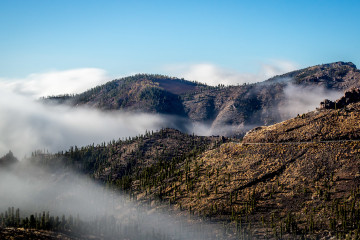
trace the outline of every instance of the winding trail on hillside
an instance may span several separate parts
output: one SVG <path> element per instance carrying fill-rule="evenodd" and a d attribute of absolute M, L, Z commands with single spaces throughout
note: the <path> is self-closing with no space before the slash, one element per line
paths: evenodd
<path fill-rule="evenodd" d="M 282 174 L 290 164 L 295 162 L 298 159 L 305 155 L 307 150 L 303 148 L 303 150 L 287 161 L 274 171 L 267 173 L 248 182 L 232 190 L 231 193 L 234 193 L 245 189 L 253 186 L 261 182 L 265 182 L 277 176 Z M 360 142 L 360 138 L 359 140 L 338 140 L 318 141 L 296 142 L 282 142 L 254 143 L 241 143 L 239 144 L 248 145 L 272 145 L 270 144 L 279 145 L 295 145 L 308 144 L 329 143 L 354 142 Z M 225 194 L 219 198 L 218 199 L 225 197 Z"/>
<path fill-rule="evenodd" d="M 356 140 L 333 140 L 319 141 L 315 141 L 297 142 L 296 141 L 290 142 L 258 142 L 254 143 L 248 142 L 240 142 L 240 144 L 249 145 L 263 145 L 280 144 L 296 145 L 303 144 L 321 143 L 332 143 L 349 142 L 360 142 L 360 139 Z"/>

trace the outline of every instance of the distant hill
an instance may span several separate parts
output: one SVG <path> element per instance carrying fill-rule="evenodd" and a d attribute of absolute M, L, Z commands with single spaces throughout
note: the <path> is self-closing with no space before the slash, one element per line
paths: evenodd
<path fill-rule="evenodd" d="M 140 74 L 115 80 L 74 96 L 69 95 L 49 97 L 47 101 L 59 103 L 67 103 L 73 106 L 79 106 L 83 105 L 106 110 L 116 110 L 135 111 L 176 115 L 194 122 L 207 124 L 212 129 L 214 134 L 222 134 L 243 133 L 255 126 L 268 125 L 287 119 L 293 116 L 286 109 L 290 97 L 286 90 L 289 85 L 312 89 L 316 91 L 325 90 L 344 91 L 353 87 L 360 87 L 360 72 L 353 63 L 337 62 L 329 64 L 319 65 L 295 71 L 275 77 L 263 82 L 238 86 L 221 86 L 213 87 L 198 83 L 160 75 Z M 299 109 L 301 115 L 303 110 Z"/>
<path fill-rule="evenodd" d="M 8 153 L 4 156 L 0 158 L 0 168 L 12 166 L 14 164 L 18 163 L 18 159 L 15 157 L 11 151 L 8 152 L 10 153 Z"/>
<path fill-rule="evenodd" d="M 170 114 L 182 116 L 185 116 L 185 110 L 180 95 L 183 94 L 196 91 L 203 88 L 208 88 L 205 85 L 176 78 L 173 78 L 161 75 L 139 74 L 133 76 L 117 79 L 100 86 L 91 89 L 83 93 L 72 96 L 67 95 L 50 97 L 46 99 L 53 102 L 66 103 L 75 106 L 84 105 L 106 110 L 116 110 L 137 111 L 155 113 Z"/>
<path fill-rule="evenodd" d="M 81 172 L 88 174 L 94 178 L 103 182 L 110 182 L 114 183 L 124 190 L 128 190 L 131 183 L 137 180 L 139 176 L 147 171 L 152 171 L 157 168 L 162 168 L 168 165 L 174 161 L 178 163 L 184 162 L 186 158 L 197 155 L 207 150 L 215 147 L 229 140 L 223 137 L 213 137 L 199 136 L 186 134 L 174 129 L 164 129 L 154 132 L 147 132 L 144 134 L 124 140 L 112 141 L 107 144 L 104 143 L 96 146 L 92 145 L 81 147 L 72 147 L 67 151 L 56 154 L 45 154 L 41 152 L 35 152 L 30 160 L 36 163 L 58 167 L 57 163 L 61 162 L 69 165 Z M 148 172 L 147 174 L 152 175 L 153 173 Z"/>
<path fill-rule="evenodd" d="M 305 93 L 313 90 L 313 95 L 320 95 L 322 91 L 327 91 L 331 92 L 336 91 L 342 92 L 353 87 L 359 87 L 360 83 L 360 72 L 353 63 L 336 62 L 336 63 L 315 66 L 295 71 L 279 76 L 274 77 L 266 81 L 254 84 L 213 89 L 192 95 L 184 101 L 185 109 L 190 119 L 194 121 L 206 121 L 211 122 L 212 129 L 220 129 L 224 126 L 231 126 L 232 131 L 244 132 L 251 129 L 256 126 L 269 125 L 288 119 L 294 116 L 292 113 L 297 107 L 297 103 L 289 104 L 294 94 L 298 94 L 301 90 Z M 304 96 L 298 96 L 300 101 L 313 101 L 304 94 Z M 310 109 L 303 110 L 299 108 L 297 113 L 301 114 Z M 288 91 L 289 87 L 293 87 L 293 91 Z M 295 109 L 287 109 L 290 107 Z"/>
<path fill-rule="evenodd" d="M 358 87 L 359 83 L 360 71 L 356 67 L 356 65 L 350 62 L 335 62 L 333 63 L 318 65 L 291 72 L 278 76 L 273 77 L 266 81 L 270 83 L 279 81 L 279 79 L 287 78 L 291 78 L 293 83 L 298 84 L 302 84 L 311 86 L 315 85 L 319 85 L 324 87 L 328 89 L 333 89 L 346 90 L 350 89 L 354 87 Z"/>

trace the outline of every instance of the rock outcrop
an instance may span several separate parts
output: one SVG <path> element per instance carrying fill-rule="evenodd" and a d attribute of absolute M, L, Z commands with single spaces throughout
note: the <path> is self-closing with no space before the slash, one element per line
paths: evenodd
<path fill-rule="evenodd" d="M 349 91 L 345 92 L 344 96 L 339 99 L 335 101 L 333 101 L 326 99 L 322 102 L 320 104 L 320 108 L 323 109 L 337 109 L 342 108 L 352 103 L 356 103 L 360 101 L 360 89 L 358 88 L 354 88 Z"/>

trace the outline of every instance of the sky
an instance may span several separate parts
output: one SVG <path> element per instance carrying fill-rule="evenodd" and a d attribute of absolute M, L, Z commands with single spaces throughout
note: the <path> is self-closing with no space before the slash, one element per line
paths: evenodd
<path fill-rule="evenodd" d="M 0 0 L 0 120 L 0 156 L 11 149 L 21 157 L 36 149 L 48 149 L 52 152 L 65 149 L 73 145 L 81 146 L 139 134 L 150 129 L 158 129 L 174 121 L 164 116 L 130 115 L 125 113 L 105 114 L 95 110 L 42 106 L 37 100 L 43 96 L 78 93 L 113 79 L 138 73 L 165 74 L 215 85 L 222 84 L 238 84 L 263 81 L 272 76 L 313 65 L 338 61 L 349 61 L 360 65 L 359 30 L 360 17 L 359 12 L 360 1 L 305 1 L 268 0 L 264 1 L 200 1 L 152 1 L 36 0 Z M 305 110 L 313 109 L 307 105 Z"/>
<path fill-rule="evenodd" d="M 272 75 L 308 66 L 337 61 L 349 61 L 360 65 L 360 32 L 358 28 L 360 21 L 360 1 L 307 0 L 297 1 L 272 0 L 238 1 L 225 0 L 219 1 L 141 1 L 50 0 L 0 0 L 0 79 L 14 82 L 19 80 L 30 81 L 35 77 L 50 73 L 61 74 L 65 71 L 75 71 L 81 69 L 91 69 L 90 73 L 84 75 L 85 81 L 96 70 L 101 77 L 97 82 L 89 82 L 88 86 L 119 77 L 139 73 L 155 73 L 205 79 L 217 74 L 219 76 L 209 80 L 211 84 L 215 84 L 230 75 L 229 83 L 235 83 L 231 78 L 244 78 L 240 81 L 262 80 Z"/>

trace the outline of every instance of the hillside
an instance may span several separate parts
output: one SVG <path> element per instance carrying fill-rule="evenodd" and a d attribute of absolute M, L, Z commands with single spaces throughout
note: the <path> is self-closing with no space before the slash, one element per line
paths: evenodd
<path fill-rule="evenodd" d="M 360 72 L 353 63 L 336 62 L 329 64 L 319 65 L 295 71 L 279 76 L 274 77 L 266 81 L 260 83 L 237 86 L 222 86 L 212 87 L 195 82 L 159 75 L 152 75 L 142 74 L 115 80 L 101 86 L 96 87 L 85 92 L 74 96 L 67 95 L 47 98 L 47 101 L 70 104 L 74 106 L 84 105 L 106 110 L 115 110 L 136 111 L 176 115 L 188 119 L 192 122 L 206 124 L 213 134 L 230 135 L 234 133 L 243 133 L 255 126 L 268 125 L 293 117 L 292 91 L 298 92 L 311 90 L 316 95 L 321 93 L 325 95 L 337 94 L 351 88 L 360 86 Z M 304 93 L 297 101 L 309 101 L 309 97 Z M 310 109 L 300 109 L 295 114 L 301 114 Z"/>
<path fill-rule="evenodd" d="M 29 160 L 35 163 L 57 168 L 57 164 L 62 163 L 69 165 L 81 172 L 87 174 L 100 181 L 110 183 L 116 185 L 123 190 L 128 190 L 132 182 L 138 179 L 143 175 L 148 175 L 149 179 L 153 177 L 150 171 L 170 165 L 174 162 L 180 163 L 184 162 L 186 158 L 195 156 L 207 150 L 215 147 L 229 140 L 223 137 L 208 137 L 185 134 L 175 129 L 164 129 L 154 132 L 146 132 L 145 134 L 134 137 L 102 144 L 97 146 L 91 145 L 80 148 L 76 146 L 72 147 L 67 151 L 54 154 L 46 154 L 39 151 L 34 152 Z"/>
<path fill-rule="evenodd" d="M 360 72 L 353 63 L 336 62 L 336 63 L 315 66 L 295 71 L 279 76 L 274 77 L 266 81 L 254 84 L 213 89 L 192 95 L 184 101 L 185 110 L 191 120 L 198 121 L 206 121 L 211 122 L 212 130 L 220 129 L 225 126 L 230 126 L 234 132 L 244 132 L 251 129 L 255 126 L 270 125 L 290 118 L 303 113 L 307 110 L 314 110 L 309 108 L 296 110 L 302 102 L 313 101 L 311 98 L 323 93 L 327 98 L 330 93 L 337 95 L 337 91 L 342 92 L 353 87 L 359 87 L 360 83 Z M 304 94 L 299 96 L 293 97 L 299 92 Z M 306 92 L 314 92 L 310 97 Z"/>
<path fill-rule="evenodd" d="M 240 236 L 261 239 L 273 239 L 280 238 L 291 239 L 304 237 L 330 239 L 334 237 L 342 238 L 351 236 L 355 238 L 358 234 L 360 211 L 360 154 L 360 142 L 356 134 L 360 129 L 360 125 L 353 122 L 359 119 L 359 103 L 351 103 L 343 109 L 330 109 L 312 112 L 296 118 L 248 134 L 242 143 L 225 143 L 220 146 L 196 156 L 188 158 L 183 162 L 174 162 L 160 171 L 153 171 L 152 175 L 140 177 L 138 181 L 132 182 L 131 188 L 138 200 L 147 202 L 156 198 L 171 203 L 179 209 L 188 211 L 193 214 L 207 217 L 215 221 L 231 221 Z M 318 137 L 318 141 L 308 142 L 308 136 L 304 133 L 312 131 L 318 120 L 323 118 L 321 136 L 313 133 L 312 137 Z M 267 136 L 266 143 L 257 142 L 262 136 Z M 283 138 L 279 141 L 276 133 L 282 133 Z M 314 125 L 306 126 L 314 120 Z M 157 179 L 157 181 L 147 181 L 150 179 Z M 296 129 L 292 126 L 303 126 Z M 341 140 L 335 140 L 339 135 Z M 251 136 L 259 134 L 257 138 Z M 292 135 L 298 136 L 295 140 Z"/>

